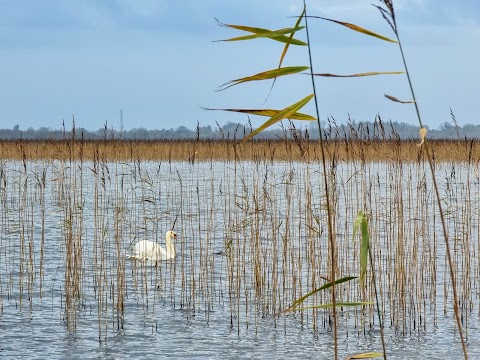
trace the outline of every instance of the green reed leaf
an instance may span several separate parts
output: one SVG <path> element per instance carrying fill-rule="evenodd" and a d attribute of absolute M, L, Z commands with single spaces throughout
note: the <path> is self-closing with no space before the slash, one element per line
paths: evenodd
<path fill-rule="evenodd" d="M 349 23 L 336 20 L 317 16 L 311 16 L 312 18 L 316 18 L 321 19 L 339 24 L 348 28 L 355 31 L 386 41 L 394 43 L 398 43 L 397 41 L 384 36 L 376 33 L 367 29 L 361 27 L 354 24 Z"/>
<path fill-rule="evenodd" d="M 278 68 L 281 68 L 284 59 L 291 43 L 292 43 L 293 39 L 294 33 L 291 33 L 285 46 L 280 57 Z M 297 20 L 294 27 L 297 28 L 300 24 L 305 14 L 306 8 L 305 10 L 305 6 L 301 14 Z M 274 87 L 276 82 L 276 78 L 275 78 L 272 83 L 269 93 L 270 94 Z"/>
<path fill-rule="evenodd" d="M 383 357 L 383 353 L 373 352 L 368 352 L 370 353 L 355 354 L 347 357 L 345 360 L 350 360 L 365 359 L 369 359 L 374 358 Z"/>
<path fill-rule="evenodd" d="M 362 219 L 364 215 L 363 211 L 360 211 L 357 215 L 354 221 L 353 232 L 353 236 L 352 234 L 353 241 L 355 241 L 355 237 L 357 232 L 361 227 L 361 225 Z"/>
<path fill-rule="evenodd" d="M 249 32 L 256 34 L 265 33 L 270 31 L 270 30 L 262 28 L 244 26 L 240 25 L 225 24 L 220 22 L 216 19 L 219 25 L 222 26 L 244 31 Z M 295 45 L 301 46 L 305 46 L 308 45 L 304 42 L 296 39 L 290 39 L 289 37 L 285 36 L 279 36 L 273 39 L 280 42 L 289 43 Z"/>
<path fill-rule="evenodd" d="M 361 73 L 346 75 L 342 75 L 327 73 L 317 73 L 313 74 L 314 76 L 331 77 L 345 78 L 356 77 L 374 76 L 379 75 L 389 75 L 404 74 L 404 72 L 402 71 L 397 71 L 393 72 L 369 72 Z"/>
<path fill-rule="evenodd" d="M 229 109 L 225 108 L 221 109 L 209 108 L 203 108 L 201 109 L 212 111 L 225 111 L 243 113 L 255 115 L 273 117 L 282 111 L 281 110 L 271 109 Z M 296 112 L 290 115 L 286 118 L 293 120 L 311 121 L 315 121 L 316 119 L 315 117 L 305 114 Z"/>
<path fill-rule="evenodd" d="M 366 273 L 368 257 L 369 247 L 369 239 L 368 224 L 366 216 L 363 216 L 361 226 L 362 239 L 360 247 L 360 281 L 363 281 L 364 277 Z"/>
<path fill-rule="evenodd" d="M 303 42 L 295 39 L 290 40 L 288 36 L 284 36 L 287 34 L 291 34 L 303 29 L 305 26 L 300 26 L 298 27 L 290 28 L 286 28 L 272 31 L 272 30 L 258 28 L 244 27 L 240 30 L 248 31 L 253 33 L 253 35 L 249 35 L 232 38 L 218 41 L 235 41 L 250 40 L 260 38 L 270 38 L 270 39 L 286 43 L 290 42 L 291 44 L 298 45 L 307 45 Z M 240 26 L 237 26 L 226 24 L 223 25 L 234 28 L 240 28 Z"/>
<path fill-rule="evenodd" d="M 282 110 L 274 116 L 272 117 L 259 127 L 245 137 L 242 141 L 244 142 L 251 138 L 257 134 L 278 122 L 284 119 L 288 118 L 295 113 L 304 106 L 313 98 L 314 94 L 311 94 L 292 105 Z"/>
<path fill-rule="evenodd" d="M 362 231 L 361 232 L 360 257 L 360 281 L 363 281 L 364 277 L 366 273 L 368 257 L 369 245 L 369 239 L 368 224 L 367 219 L 363 211 L 360 211 L 357 216 L 354 222 L 353 237 L 354 239 L 358 230 Z"/>
<path fill-rule="evenodd" d="M 297 306 L 297 305 L 301 304 L 304 300 L 316 293 L 323 290 L 330 288 L 333 284 L 334 283 L 330 282 L 321 287 L 314 290 L 294 301 L 291 306 L 275 315 L 279 315 L 286 312 L 290 311 L 294 311 Z M 343 283 L 357 278 L 353 276 L 348 276 L 342 278 L 335 281 L 335 285 Z"/>
<path fill-rule="evenodd" d="M 255 81 L 271 79 L 275 79 L 278 77 L 290 75 L 304 71 L 309 69 L 309 67 L 303 66 L 294 66 L 290 67 L 286 67 L 270 70 L 263 72 L 250 76 L 238 79 L 232 80 L 220 86 L 220 90 L 224 90 L 232 86 L 242 83 L 251 81 Z"/>
<path fill-rule="evenodd" d="M 375 304 L 372 302 L 336 302 L 335 304 L 336 306 L 351 307 L 362 306 Z M 308 306 L 294 309 L 296 311 L 311 309 L 331 308 L 333 307 L 333 303 L 327 303 L 329 304 L 324 304 Z M 293 311 L 291 310 L 290 310 L 288 311 Z"/>
<path fill-rule="evenodd" d="M 281 55 L 278 67 L 280 68 L 283 62 L 285 56 L 287 52 L 290 45 L 294 39 L 293 40 L 294 33 L 291 33 L 289 37 L 288 42 L 286 42 L 286 44 Z M 305 14 L 305 7 L 297 20 L 295 25 L 294 28 L 298 28 L 302 19 Z"/>

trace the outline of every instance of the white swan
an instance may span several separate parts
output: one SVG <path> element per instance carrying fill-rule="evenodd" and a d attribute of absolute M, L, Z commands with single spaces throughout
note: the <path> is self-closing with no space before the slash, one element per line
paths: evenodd
<path fill-rule="evenodd" d="M 163 248 L 158 244 L 152 241 L 146 240 L 142 240 L 137 243 L 134 248 L 134 254 L 131 258 L 138 260 L 156 262 L 166 260 L 174 259 L 176 255 L 174 243 L 172 241 L 176 239 L 178 234 L 171 230 L 166 232 L 166 249 Z"/>

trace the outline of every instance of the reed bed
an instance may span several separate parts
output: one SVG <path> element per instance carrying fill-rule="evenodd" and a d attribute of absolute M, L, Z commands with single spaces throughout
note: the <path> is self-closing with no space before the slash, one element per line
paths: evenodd
<path fill-rule="evenodd" d="M 0 140 L 0 157 L 6 160 L 21 160 L 25 158 L 31 160 L 53 159 L 61 161 L 69 160 L 71 156 L 76 160 L 93 161 L 100 155 L 102 161 L 185 161 L 189 162 L 202 161 L 254 161 L 267 158 L 272 161 L 296 161 L 309 162 L 318 161 L 320 156 L 320 143 L 316 141 L 297 140 L 288 141 L 282 140 L 259 140 L 243 143 L 232 140 L 196 140 L 124 141 L 120 140 L 98 141 L 84 141 L 72 151 L 70 140 L 59 141 L 49 140 Z M 421 140 L 403 140 L 390 138 L 385 140 L 331 139 L 325 143 L 326 156 L 331 161 L 333 153 L 338 161 L 379 161 L 386 162 L 399 160 L 408 161 L 416 161 L 423 156 L 421 149 L 415 146 Z M 480 158 L 480 142 L 471 140 L 430 140 L 435 160 L 460 162 L 469 159 L 477 162 Z"/>
<path fill-rule="evenodd" d="M 275 316 L 295 300 L 327 282 L 330 264 L 322 170 L 317 157 L 317 143 L 297 138 L 291 141 L 259 141 L 242 145 L 232 142 L 87 142 L 68 139 L 63 142 L 2 142 L 0 168 L 0 290 L 2 310 L 13 303 L 20 310 L 34 314 L 39 304 L 49 300 L 69 332 L 75 332 L 80 319 L 93 318 L 97 323 L 99 340 L 105 341 L 112 333 L 125 331 L 125 322 L 141 320 L 154 331 L 167 310 L 186 309 L 186 316 L 204 316 L 207 323 L 220 312 L 233 329 L 258 328 L 267 318 L 287 332 L 290 323 L 299 322 L 318 331 L 332 327 L 331 310 L 307 308 Z M 434 331 L 452 298 L 450 281 L 445 270 L 445 250 L 437 226 L 438 211 L 432 191 L 429 171 L 414 141 L 402 142 L 395 138 L 367 142 L 351 138 L 347 141 L 331 140 L 327 143 L 328 177 L 333 212 L 338 277 L 359 274 L 358 260 L 359 244 L 352 236 L 354 218 L 361 209 L 368 214 L 373 258 L 380 298 L 380 306 L 386 329 L 395 336 L 421 335 Z M 463 325 L 468 332 L 470 319 L 480 316 L 479 288 L 480 258 L 480 180 L 478 143 L 474 141 L 432 141 L 436 174 L 441 186 L 448 226 L 453 242 L 453 251 Z M 175 223 L 177 259 L 152 266 L 127 259 L 133 246 L 138 240 L 149 239 L 162 244 L 165 231 Z M 340 336 L 371 334 L 376 323 L 373 305 L 339 309 Z M 374 301 L 374 285 L 370 271 L 364 284 L 354 281 L 338 285 L 337 302 Z M 330 303 L 330 292 L 320 292 L 306 300 L 305 307 Z"/>

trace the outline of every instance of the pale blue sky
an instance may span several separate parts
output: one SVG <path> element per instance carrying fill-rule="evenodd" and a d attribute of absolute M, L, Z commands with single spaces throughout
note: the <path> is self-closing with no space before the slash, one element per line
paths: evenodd
<path fill-rule="evenodd" d="M 60 128 L 63 120 L 69 126 L 74 115 L 77 126 L 92 130 L 100 128 L 107 122 L 109 127 L 120 129 L 119 111 L 123 108 L 125 129 L 143 127 L 150 129 L 184 126 L 193 128 L 198 120 L 202 126 L 247 121 L 246 115 L 203 111 L 201 107 L 225 108 L 282 108 L 311 93 L 308 77 L 302 75 L 278 80 L 269 100 L 264 104 L 271 83 L 243 84 L 222 92 L 214 92 L 217 87 L 227 81 L 276 67 L 283 45 L 266 39 L 234 43 L 212 42 L 218 40 L 245 34 L 216 25 L 214 17 L 223 22 L 275 29 L 292 26 L 303 4 L 302 0 L 267 0 L 247 1 L 201 0 L 0 0 L 0 128 L 11 128 L 18 123 L 21 129 L 45 127 Z M 453 109 L 460 124 L 480 124 L 478 105 L 480 92 L 480 2 L 476 0 L 395 0 L 400 31 L 424 122 L 433 129 L 450 120 L 449 107 Z M 378 112 L 383 119 L 417 124 L 413 106 L 393 103 L 384 98 L 385 93 L 404 99 L 411 98 L 404 75 L 372 78 L 317 80 L 321 119 L 333 115 L 338 123 L 344 123 L 349 116 L 356 121 L 372 120 Z M 315 71 L 343 74 L 371 71 L 388 71 L 403 70 L 396 45 L 374 39 L 331 23 L 313 19 L 310 23 Z M 307 0 L 310 15 L 317 15 L 354 23 L 391 37 L 391 32 L 369 0 Z M 295 46 L 287 56 L 285 65 L 307 65 L 306 48 Z M 265 118 L 251 117 L 254 126 L 260 125 Z M 313 114 L 312 106 L 303 110 Z"/>

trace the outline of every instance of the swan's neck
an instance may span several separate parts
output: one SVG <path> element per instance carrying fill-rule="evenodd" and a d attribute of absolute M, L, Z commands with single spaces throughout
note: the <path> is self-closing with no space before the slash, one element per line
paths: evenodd
<path fill-rule="evenodd" d="M 167 256 L 172 257 L 176 256 L 175 255 L 175 248 L 173 243 L 172 242 L 171 238 L 166 238 L 166 250 Z"/>

